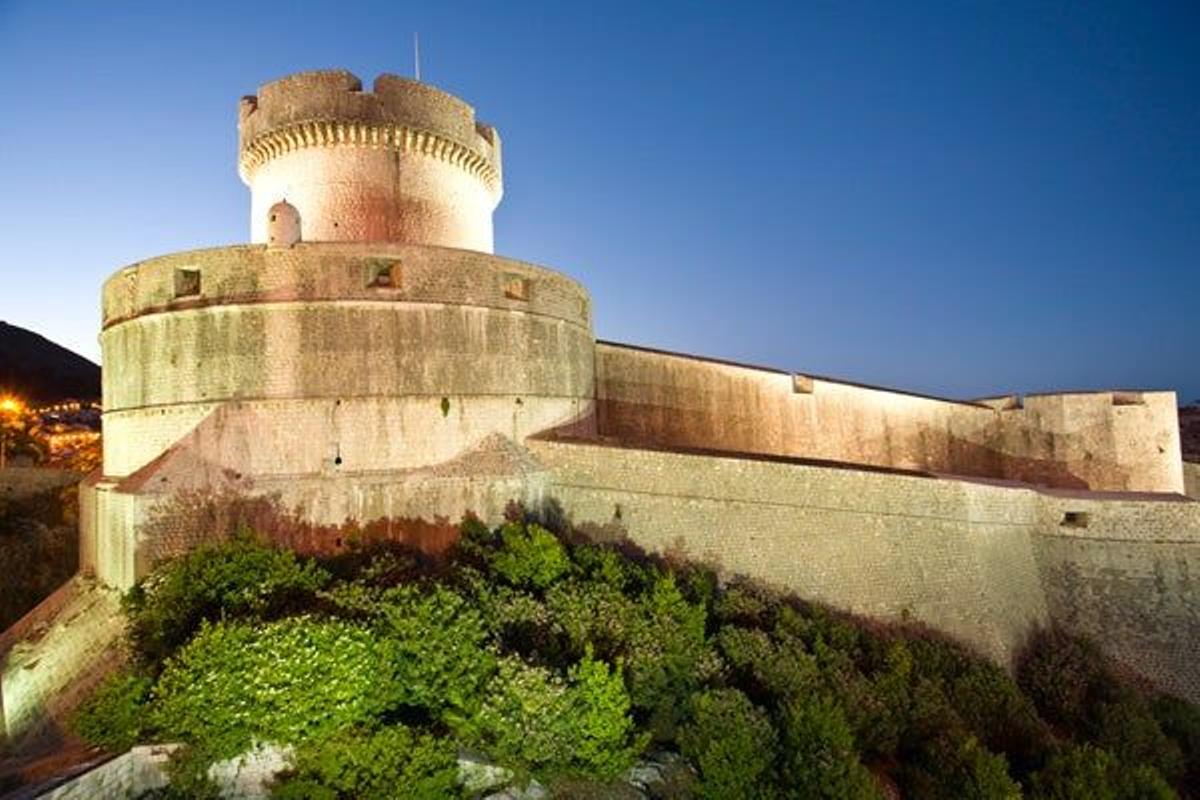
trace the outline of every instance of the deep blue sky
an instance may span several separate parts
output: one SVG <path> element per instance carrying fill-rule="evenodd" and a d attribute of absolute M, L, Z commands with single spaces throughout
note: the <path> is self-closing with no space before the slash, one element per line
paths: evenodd
<path fill-rule="evenodd" d="M 412 74 L 411 32 L 420 31 L 424 79 L 469 101 L 504 136 L 506 195 L 496 215 L 498 253 L 563 269 L 591 288 L 600 337 L 947 395 L 1110 387 L 1173 388 L 1185 401 L 1200 397 L 1200 9 L 1196 2 L 714 3 L 264 3 L 0 2 L 0 319 L 32 328 L 95 359 L 99 284 L 121 265 L 160 253 L 248 239 L 248 195 L 235 172 L 237 99 L 266 81 L 297 70 L 342 66 L 369 82 L 380 71 Z"/>

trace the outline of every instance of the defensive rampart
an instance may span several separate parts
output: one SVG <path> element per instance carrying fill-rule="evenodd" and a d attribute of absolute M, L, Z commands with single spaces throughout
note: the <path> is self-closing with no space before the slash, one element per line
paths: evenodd
<path fill-rule="evenodd" d="M 1001 663 L 1008 663 L 1033 625 L 1053 621 L 1097 639 L 1116 659 L 1194 702 L 1200 695 L 1200 504 L 1179 497 L 1054 491 L 882 469 L 865 469 L 784 458 L 630 448 L 566 438 L 534 437 L 528 445 L 550 471 L 549 490 L 583 528 L 600 537 L 627 536 L 646 549 L 703 559 L 728 573 L 749 575 L 852 612 L 883 618 L 919 620 L 957 636 Z"/>
<path fill-rule="evenodd" d="M 949 474 L 1012 480 L 1057 487 L 1112 491 L 1184 492 L 1173 392 L 1100 392 L 1006 398 L 975 403 L 951 401 L 810 376 L 599 341 L 596 348 L 597 422 L 600 434 L 628 443 L 781 455 Z"/>

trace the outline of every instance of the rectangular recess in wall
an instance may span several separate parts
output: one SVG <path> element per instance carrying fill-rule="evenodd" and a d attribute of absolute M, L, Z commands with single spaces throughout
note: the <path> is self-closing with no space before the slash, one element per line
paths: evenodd
<path fill-rule="evenodd" d="M 368 288 L 383 288 L 398 289 L 403 287 L 403 272 L 401 263 L 397 261 L 389 261 L 377 260 L 368 262 L 366 266 L 366 284 Z"/>
<path fill-rule="evenodd" d="M 174 277 L 174 295 L 176 299 L 180 298 L 197 296 L 201 295 L 201 271 L 196 269 L 176 269 Z"/>
<path fill-rule="evenodd" d="M 814 390 L 814 383 L 812 378 L 808 376 L 800 374 L 793 374 L 792 379 L 792 390 L 794 394 L 812 394 Z"/>
<path fill-rule="evenodd" d="M 1112 405 L 1117 406 L 1134 406 L 1145 405 L 1145 400 L 1142 392 L 1112 392 Z"/>
<path fill-rule="evenodd" d="M 506 298 L 523 301 L 529 301 L 531 283 L 531 279 L 517 274 L 509 273 L 504 276 L 504 294 Z"/>
<path fill-rule="evenodd" d="M 1061 527 L 1078 528 L 1088 528 L 1089 516 L 1088 512 L 1069 511 L 1064 513 L 1063 518 L 1060 524 Z"/>

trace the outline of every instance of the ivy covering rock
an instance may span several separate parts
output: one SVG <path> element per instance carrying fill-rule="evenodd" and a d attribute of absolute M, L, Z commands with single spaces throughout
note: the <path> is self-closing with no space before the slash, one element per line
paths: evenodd
<path fill-rule="evenodd" d="M 128 595 L 131 664 L 102 684 L 75 719 L 82 737 L 115 752 L 139 743 L 180 742 L 169 796 L 199 797 L 216 792 L 208 777 L 210 765 L 264 745 L 286 750 L 290 767 L 275 780 L 274 796 L 282 798 L 472 798 L 500 791 L 561 797 L 796 798 L 1092 798 L 1186 797 L 1200 772 L 1200 710 L 1176 698 L 1153 694 L 1122 678 L 1094 645 L 1053 629 L 1036 633 L 1017 663 L 1016 679 L 955 642 L 925 630 L 859 620 L 744 581 L 724 582 L 702 565 L 650 558 L 628 547 L 597 545 L 517 513 L 497 530 L 466 520 L 458 546 L 442 560 L 378 545 L 319 563 L 272 547 L 247 533 L 163 564 Z"/>

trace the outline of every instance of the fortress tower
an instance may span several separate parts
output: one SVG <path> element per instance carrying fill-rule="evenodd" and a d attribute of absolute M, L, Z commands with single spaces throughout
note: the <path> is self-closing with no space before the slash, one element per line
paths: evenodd
<path fill-rule="evenodd" d="M 360 80 L 345 70 L 299 73 L 264 85 L 256 96 L 242 98 L 239 116 L 239 174 L 252 191 L 251 242 L 265 242 L 269 207 L 284 200 L 299 211 L 303 238 L 312 241 L 394 242 L 462 248 L 491 253 L 493 248 L 492 214 L 502 195 L 500 139 L 495 128 L 476 121 L 471 106 L 426 84 L 391 75 L 378 76 L 370 93 L 363 92 Z"/>
<path fill-rule="evenodd" d="M 84 499 L 83 564 L 108 584 L 127 587 L 157 559 L 189 544 L 146 540 L 137 531 L 155 502 L 182 490 L 271 494 L 320 523 L 436 516 L 456 520 L 467 510 L 494 517 L 510 501 L 538 492 L 539 481 L 515 443 L 548 428 L 594 429 L 594 343 L 588 294 L 577 282 L 550 270 L 493 256 L 491 215 L 502 194 L 499 136 L 462 101 L 427 85 L 391 75 L 380 76 L 369 93 L 350 72 L 306 72 L 269 83 L 239 105 L 239 174 L 251 189 L 251 244 L 172 254 L 130 266 L 113 275 L 103 289 L 104 468 Z"/>

